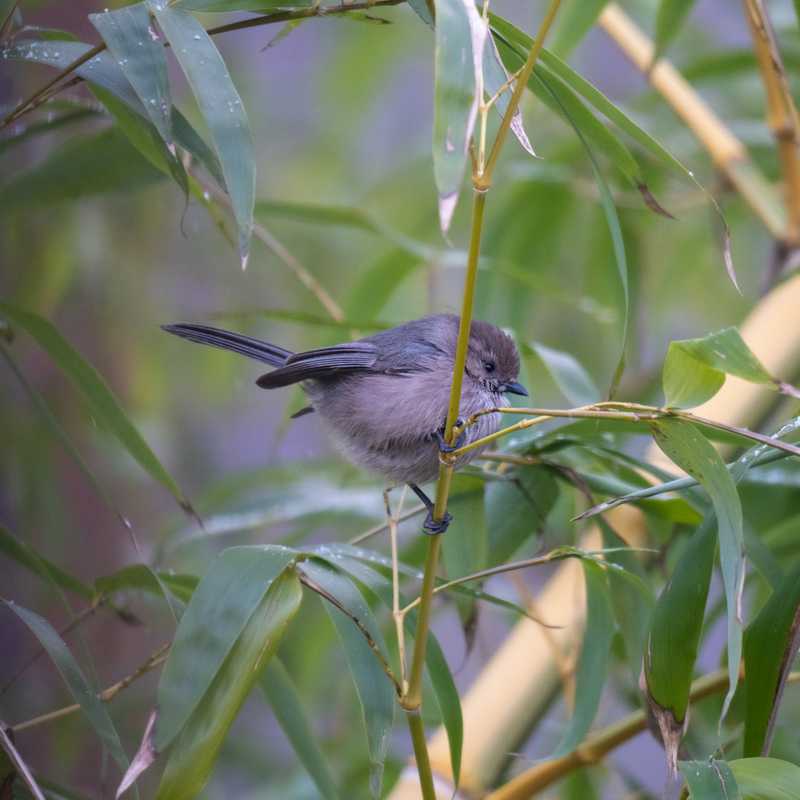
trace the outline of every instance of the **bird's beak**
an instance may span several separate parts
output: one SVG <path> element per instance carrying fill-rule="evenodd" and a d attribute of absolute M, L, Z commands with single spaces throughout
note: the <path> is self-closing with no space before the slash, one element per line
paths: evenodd
<path fill-rule="evenodd" d="M 511 393 L 524 396 L 528 396 L 528 391 L 521 383 L 514 381 L 503 384 L 502 391 L 506 393 Z"/>

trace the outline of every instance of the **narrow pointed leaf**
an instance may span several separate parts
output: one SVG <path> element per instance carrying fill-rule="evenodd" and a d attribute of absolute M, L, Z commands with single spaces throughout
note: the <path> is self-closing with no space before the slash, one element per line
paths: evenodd
<path fill-rule="evenodd" d="M 706 761 L 683 761 L 679 762 L 680 771 L 685 780 L 691 800 L 740 800 L 741 796 L 736 780 L 728 763 L 712 758 Z"/>
<path fill-rule="evenodd" d="M 171 113 L 171 102 L 164 45 L 151 24 L 151 19 L 145 3 L 141 2 L 118 9 L 89 15 L 89 19 L 106 42 L 109 50 L 136 93 L 148 117 L 168 146 L 172 146 Z"/>
<path fill-rule="evenodd" d="M 74 699 L 110 754 L 124 772 L 129 762 L 121 743 L 119 736 L 103 702 L 98 698 L 96 690 L 91 687 L 75 659 L 58 633 L 43 617 L 10 601 L 5 601 L 5 605 L 19 617 L 34 635 L 53 662 Z"/>
<path fill-rule="evenodd" d="M 177 620 L 183 611 L 183 604 L 187 601 L 198 582 L 197 577 L 190 575 L 175 575 L 167 573 L 158 573 L 146 564 L 134 564 L 125 567 L 112 574 L 96 578 L 95 587 L 98 593 L 109 595 L 118 592 L 134 590 L 148 593 L 162 598 L 172 611 Z"/>
<path fill-rule="evenodd" d="M 448 231 L 466 169 L 469 144 L 477 116 L 479 102 L 477 77 L 482 69 L 483 52 L 487 29 L 472 0 L 436 0 L 433 150 L 434 175 L 439 196 L 440 224 L 443 231 Z"/>
<path fill-rule="evenodd" d="M 213 144 L 221 166 L 239 232 L 239 248 L 243 266 L 247 261 L 251 237 L 255 196 L 255 164 L 253 144 L 246 112 L 224 62 L 212 40 L 203 27 L 191 14 L 179 8 L 152 0 L 148 0 L 148 6 L 155 16 L 174 53 L 188 81 L 210 133 Z"/>
<path fill-rule="evenodd" d="M 11 775 L 11 783 L 7 784 L 5 779 L 9 776 L 0 774 L 0 777 L 3 781 L 2 786 L 9 789 L 7 797 L 11 798 L 15 796 L 12 786 L 14 779 L 14 772 L 21 778 L 35 800 L 45 800 L 45 796 L 29 768 L 16 748 L 13 742 L 3 726 L 0 726 L 0 749 L 4 752 L 13 768 Z"/>
<path fill-rule="evenodd" d="M 340 796 L 329 766 L 316 741 L 313 730 L 300 697 L 289 673 L 279 659 L 273 658 L 264 669 L 259 679 L 259 685 L 272 709 L 279 724 L 294 750 L 300 762 L 309 774 L 321 796 L 325 800 L 337 800 Z"/>
<path fill-rule="evenodd" d="M 690 690 L 701 633 L 716 547 L 715 520 L 710 518 L 695 531 L 675 567 L 669 581 L 658 598 L 653 614 L 645 654 L 643 670 L 649 704 L 662 735 L 669 763 L 673 771 L 677 764 L 677 748 L 685 729 Z"/>
<path fill-rule="evenodd" d="M 737 687 L 742 649 L 742 620 L 741 601 L 745 574 L 742 508 L 735 482 L 720 455 L 693 425 L 665 418 L 652 424 L 654 439 L 666 455 L 700 483 L 708 493 L 713 505 L 718 525 L 721 567 L 726 598 L 727 620 L 727 647 L 729 686 L 723 706 L 722 717 L 726 713 Z"/>
<path fill-rule="evenodd" d="M 523 346 L 523 354 L 537 360 L 544 367 L 566 399 L 575 406 L 586 405 L 601 400 L 601 393 L 586 370 L 574 356 L 566 352 L 550 348 L 538 342 L 533 342 L 528 346 Z"/>
<path fill-rule="evenodd" d="M 158 800 L 187 800 L 197 795 L 208 780 L 220 748 L 241 707 L 264 667 L 275 652 L 287 627 L 299 608 L 302 600 L 302 591 L 296 572 L 284 566 L 274 577 L 219 667 L 174 743 L 156 796 Z M 187 666 L 183 658 L 191 653 L 202 655 L 198 648 L 187 649 L 185 637 L 181 642 L 182 651 L 177 662 Z M 204 632 L 197 630 L 195 642 L 205 638 L 206 642 L 216 637 L 210 629 Z M 273 574 L 279 560 L 263 566 L 267 573 Z M 178 644 L 177 636 L 169 657 Z"/>
<path fill-rule="evenodd" d="M 35 339 L 83 396 L 96 420 L 116 437 L 129 453 L 150 476 L 168 489 L 173 496 L 184 509 L 191 509 L 190 505 L 171 476 L 130 421 L 110 388 L 94 367 L 79 354 L 49 321 L 33 313 L 7 303 L 0 303 L 0 314 L 13 324 L 23 329 Z"/>
<path fill-rule="evenodd" d="M 800 766 L 775 758 L 741 758 L 728 763 L 738 785 L 743 800 L 798 800 L 800 796 Z"/>
<path fill-rule="evenodd" d="M 656 16 L 653 64 L 663 56 L 669 46 L 678 35 L 694 5 L 695 0 L 660 0 Z"/>
<path fill-rule="evenodd" d="M 744 756 L 765 756 L 769 754 L 778 710 L 787 678 L 795 659 L 800 641 L 800 569 L 796 568 L 785 576 L 746 631 L 744 641 L 745 671 L 745 727 L 743 751 Z"/>
<path fill-rule="evenodd" d="M 395 697 L 393 687 L 373 648 L 351 618 L 325 601 L 325 607 L 343 644 L 347 660 L 360 702 L 366 731 L 371 768 L 370 787 L 374 797 L 380 796 L 383 771 L 395 709 Z M 348 577 L 320 562 L 310 560 L 303 562 L 302 569 L 313 582 L 338 601 L 368 631 L 374 646 L 382 653 L 385 661 L 386 648 L 374 615 L 360 592 Z"/>
<path fill-rule="evenodd" d="M 582 2 L 566 3 L 558 17 L 557 26 L 553 36 L 550 49 L 564 58 L 581 42 L 594 25 L 601 12 L 609 0 L 582 0 Z"/>
<path fill-rule="evenodd" d="M 156 750 L 161 753 L 178 735 L 197 708 L 204 702 L 230 654 L 236 648 L 274 582 L 293 562 L 295 554 L 287 548 L 272 545 L 235 547 L 222 552 L 212 564 L 207 574 L 201 581 L 180 621 L 158 688 L 159 717 L 154 740 Z"/>

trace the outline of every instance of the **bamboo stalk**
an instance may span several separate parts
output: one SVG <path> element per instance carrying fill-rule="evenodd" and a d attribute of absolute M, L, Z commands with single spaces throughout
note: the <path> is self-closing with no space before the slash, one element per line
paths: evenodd
<path fill-rule="evenodd" d="M 800 244 L 800 135 L 798 129 L 797 112 L 775 35 L 762 0 L 743 0 L 745 13 L 753 41 L 753 46 L 766 93 L 767 107 L 767 122 L 775 140 L 783 174 L 785 202 L 787 210 L 787 224 L 783 241 L 792 247 Z"/>
<path fill-rule="evenodd" d="M 653 43 L 616 3 L 609 3 L 598 17 L 598 24 L 651 83 L 692 131 L 710 155 L 713 161 L 747 202 L 775 238 L 783 240 L 786 229 L 785 211 L 774 189 L 751 161 L 744 145 L 736 138 L 696 91 L 668 60 L 661 59 L 651 68 L 654 50 Z"/>

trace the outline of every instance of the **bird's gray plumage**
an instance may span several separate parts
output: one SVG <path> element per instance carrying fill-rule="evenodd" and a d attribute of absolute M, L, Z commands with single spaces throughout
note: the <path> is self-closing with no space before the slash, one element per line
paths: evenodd
<path fill-rule="evenodd" d="M 385 476 L 392 484 L 429 482 L 437 476 L 439 464 L 437 433 L 443 430 L 447 414 L 459 323 L 457 315 L 439 314 L 412 321 L 353 342 L 297 353 L 253 338 L 201 325 L 183 324 L 165 326 L 165 330 L 193 341 L 231 350 L 277 367 L 256 381 L 264 389 L 300 383 L 327 430 L 352 462 Z M 518 383 L 519 354 L 512 340 L 500 328 L 485 322 L 472 322 L 459 414 L 465 419 L 479 410 L 509 405 L 504 392 L 525 393 Z M 476 424 L 466 429 L 465 444 L 498 430 L 501 414 L 482 415 Z M 458 467 L 474 458 L 481 452 L 478 448 L 459 458 Z"/>

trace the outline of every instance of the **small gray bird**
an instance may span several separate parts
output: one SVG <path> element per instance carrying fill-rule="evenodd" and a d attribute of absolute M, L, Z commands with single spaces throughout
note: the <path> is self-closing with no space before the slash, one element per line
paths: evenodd
<path fill-rule="evenodd" d="M 444 532 L 451 518 L 436 522 L 432 517 L 433 503 L 418 486 L 437 478 L 440 452 L 452 451 L 443 438 L 448 406 L 459 323 L 457 315 L 439 314 L 412 321 L 352 342 L 296 353 L 258 339 L 204 325 L 190 324 L 165 325 L 164 330 L 195 342 L 227 349 L 277 368 L 257 379 L 257 386 L 269 389 L 300 383 L 312 404 L 293 416 L 317 412 L 330 434 L 352 463 L 382 474 L 394 485 L 407 483 L 429 510 L 423 529 L 432 534 Z M 459 413 L 466 418 L 481 410 L 510 405 L 504 393 L 529 394 L 517 380 L 520 363 L 518 350 L 510 337 L 489 322 L 472 321 Z M 477 423 L 466 429 L 455 446 L 470 443 L 499 429 L 502 415 L 495 413 L 479 417 Z M 482 449 L 477 448 L 457 458 L 456 467 L 475 459 Z"/>

